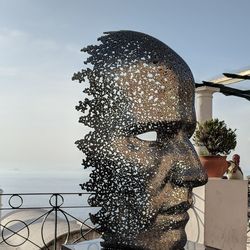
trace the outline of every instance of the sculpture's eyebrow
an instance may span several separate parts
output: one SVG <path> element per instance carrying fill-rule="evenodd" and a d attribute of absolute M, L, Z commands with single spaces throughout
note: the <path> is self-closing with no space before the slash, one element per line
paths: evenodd
<path fill-rule="evenodd" d="M 165 126 L 165 127 L 160 130 L 159 129 L 158 135 L 162 133 L 163 134 L 168 135 L 168 136 L 172 134 L 173 135 L 177 133 L 181 130 L 186 133 L 186 135 L 190 138 L 194 132 L 194 131 L 196 127 L 196 122 L 194 121 L 189 121 L 183 120 L 185 121 L 177 121 L 167 122 Z"/>
<path fill-rule="evenodd" d="M 165 138 L 169 138 L 177 134 L 179 130 L 183 127 L 183 122 L 181 121 L 172 121 L 168 122 L 165 122 L 161 125 L 159 127 L 157 131 L 157 139 L 160 140 Z"/>
<path fill-rule="evenodd" d="M 174 134 L 183 126 L 183 122 L 181 121 L 161 121 L 157 122 L 151 122 L 134 124 L 128 128 L 124 129 L 130 134 L 132 134 L 134 135 L 148 132 L 152 131 L 156 131 L 158 135 L 159 134 L 164 134 L 168 135 L 170 134 Z"/>
<path fill-rule="evenodd" d="M 163 137 L 171 137 L 171 134 L 174 135 L 180 130 L 181 130 L 187 134 L 189 138 L 191 137 L 194 131 L 196 126 L 196 122 L 195 119 L 186 119 L 182 118 L 184 119 L 179 119 L 173 120 L 150 121 L 143 123 L 139 123 L 135 122 L 126 126 L 122 127 L 121 128 L 120 132 L 125 135 L 137 135 L 148 132 L 154 131 L 161 137 L 165 136 Z"/>
<path fill-rule="evenodd" d="M 166 131 L 179 129 L 183 126 L 183 122 L 181 121 L 171 121 L 169 122 L 164 122 L 163 125 L 163 130 L 168 130 Z"/>

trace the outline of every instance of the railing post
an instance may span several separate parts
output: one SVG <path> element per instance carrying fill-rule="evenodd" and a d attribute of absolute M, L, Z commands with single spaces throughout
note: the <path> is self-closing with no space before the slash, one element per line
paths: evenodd
<path fill-rule="evenodd" d="M 0 223 L 1 226 L 2 213 L 2 195 L 3 191 L 4 190 L 0 189 Z M 2 229 L 2 225 L 1 227 L 0 225 L 0 232 L 1 234 Z"/>
<path fill-rule="evenodd" d="M 4 190 L 0 189 L 0 226 L 1 224 L 2 216 L 2 195 L 3 191 Z M 1 225 L 0 227 L 0 233 L 2 231 L 2 227 Z"/>
<path fill-rule="evenodd" d="M 55 225 L 54 240 L 54 250 L 57 250 L 57 220 L 58 204 L 58 194 L 55 194 Z"/>

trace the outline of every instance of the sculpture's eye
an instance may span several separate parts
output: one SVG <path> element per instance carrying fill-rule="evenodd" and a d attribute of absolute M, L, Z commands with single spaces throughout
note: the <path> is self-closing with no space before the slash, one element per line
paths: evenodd
<path fill-rule="evenodd" d="M 157 132 L 155 131 L 151 131 L 147 132 L 136 135 L 136 139 L 137 138 L 144 141 L 156 141 L 157 139 Z"/>

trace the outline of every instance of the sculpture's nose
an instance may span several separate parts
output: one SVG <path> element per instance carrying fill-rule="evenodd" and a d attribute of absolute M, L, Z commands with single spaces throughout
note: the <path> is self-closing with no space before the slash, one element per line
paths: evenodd
<path fill-rule="evenodd" d="M 178 186 L 182 186 L 186 187 L 191 188 L 199 186 L 206 184 L 208 178 L 205 170 L 202 166 L 195 150 L 188 137 L 184 135 L 181 135 L 173 141 L 172 147 L 173 153 L 172 151 L 173 158 L 171 161 L 171 167 L 167 177 L 168 181 Z"/>

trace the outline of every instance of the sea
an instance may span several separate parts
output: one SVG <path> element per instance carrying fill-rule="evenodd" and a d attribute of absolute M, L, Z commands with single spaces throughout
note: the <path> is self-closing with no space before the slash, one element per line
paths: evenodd
<path fill-rule="evenodd" d="M 81 183 L 85 182 L 89 177 L 89 172 L 81 171 L 83 172 L 69 171 L 47 171 L 49 170 L 43 171 L 24 171 L 0 171 L 0 188 L 6 193 L 45 192 L 49 192 L 53 193 L 60 192 L 83 192 L 79 185 Z"/>

